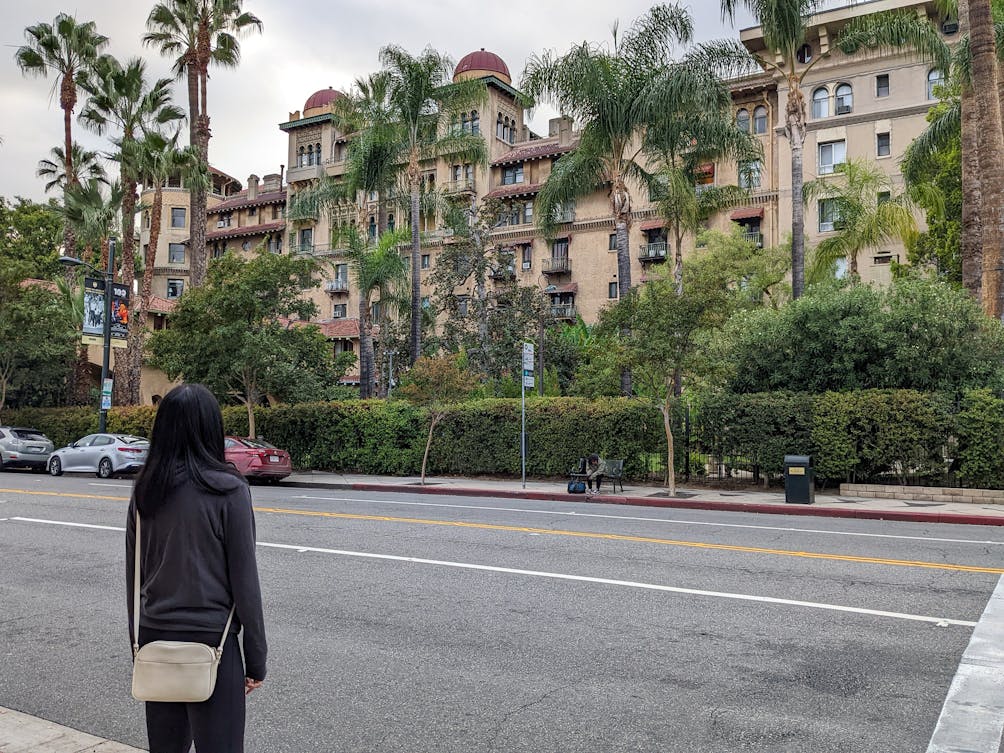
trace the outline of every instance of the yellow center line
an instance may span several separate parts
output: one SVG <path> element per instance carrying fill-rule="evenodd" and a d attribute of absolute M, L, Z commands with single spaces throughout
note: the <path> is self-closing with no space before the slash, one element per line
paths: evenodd
<path fill-rule="evenodd" d="M 401 523 L 535 534 L 602 540 L 641 543 L 690 548 L 805 558 L 812 559 L 972 573 L 1004 574 L 1004 569 L 947 563 L 904 560 L 744 546 L 616 534 L 516 526 L 485 523 L 329 512 L 267 507 L 254 507 L 257 512 L 277 514 L 365 521 Z M 9 493 L 42 496 L 123 501 L 128 501 L 130 497 L 8 489 L 0 489 L 0 493 Z"/>

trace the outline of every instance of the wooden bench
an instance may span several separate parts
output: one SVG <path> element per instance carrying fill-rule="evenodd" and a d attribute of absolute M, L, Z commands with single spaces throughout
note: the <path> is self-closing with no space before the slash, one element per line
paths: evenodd
<path fill-rule="evenodd" d="M 603 477 L 603 481 L 610 480 L 612 487 L 612 491 L 616 492 L 619 483 L 622 493 L 624 489 L 622 480 L 624 459 L 600 459 L 606 464 L 607 472 Z M 588 474 L 586 471 L 586 458 L 579 458 L 579 464 L 569 473 L 571 480 L 579 480 L 586 481 Z"/>

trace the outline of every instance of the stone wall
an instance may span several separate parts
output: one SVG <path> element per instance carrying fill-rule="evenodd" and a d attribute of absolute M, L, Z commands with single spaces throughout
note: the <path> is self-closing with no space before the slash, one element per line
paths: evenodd
<path fill-rule="evenodd" d="M 866 484 L 846 484 L 840 484 L 840 495 L 845 496 L 882 499 L 890 499 L 943 502 L 961 502 L 981 504 L 1004 504 L 1004 490 L 994 490 L 959 488 Z"/>

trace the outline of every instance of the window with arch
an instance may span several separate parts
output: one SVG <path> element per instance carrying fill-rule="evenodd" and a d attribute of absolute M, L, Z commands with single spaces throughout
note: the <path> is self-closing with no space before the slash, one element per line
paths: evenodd
<path fill-rule="evenodd" d="M 393 232 L 395 228 L 395 214 L 389 214 L 387 222 L 388 230 Z"/>
<path fill-rule="evenodd" d="M 320 165 L 323 162 L 321 156 L 321 143 L 316 143 L 315 146 L 315 156 L 316 164 Z"/>
<path fill-rule="evenodd" d="M 503 116 L 501 112 L 499 112 L 497 120 L 496 137 L 500 139 L 503 137 Z"/>
<path fill-rule="evenodd" d="M 503 122 L 502 139 L 507 142 L 510 140 L 510 122 L 508 117 L 506 117 Z"/>
<path fill-rule="evenodd" d="M 937 98 L 935 91 L 937 87 L 943 85 L 944 81 L 944 73 L 938 69 L 933 69 L 928 73 L 927 84 L 927 100 L 933 100 Z"/>
<path fill-rule="evenodd" d="M 465 112 L 461 117 L 461 133 L 470 133 L 470 125 L 467 114 Z"/>
<path fill-rule="evenodd" d="M 796 51 L 796 58 L 799 63 L 806 64 L 812 60 L 813 54 L 813 50 L 811 44 L 804 44 Z"/>
<path fill-rule="evenodd" d="M 302 145 L 299 149 L 297 165 L 301 167 L 306 165 L 305 149 Z"/>
<path fill-rule="evenodd" d="M 849 84 L 843 83 L 837 86 L 835 96 L 835 114 L 838 115 L 850 114 L 853 110 L 853 97 L 852 88 Z"/>
<path fill-rule="evenodd" d="M 812 99 L 812 116 L 817 119 L 821 118 L 825 118 L 829 116 L 829 93 L 828 89 L 824 87 L 820 87 L 813 92 Z"/>
<path fill-rule="evenodd" d="M 472 111 L 470 115 L 471 131 L 472 135 L 480 135 L 480 120 L 478 111 Z"/>
<path fill-rule="evenodd" d="M 768 115 L 767 108 L 763 106 L 759 106 L 754 110 L 753 121 L 753 129 L 755 134 L 766 134 L 768 130 Z"/>
<path fill-rule="evenodd" d="M 516 127 L 515 120 L 513 120 L 510 127 L 509 138 L 508 140 L 509 144 L 514 144 L 516 137 Z"/>
<path fill-rule="evenodd" d="M 377 226 L 375 217 L 371 215 L 369 218 L 368 227 L 368 235 L 371 240 L 375 240 L 377 235 Z"/>
<path fill-rule="evenodd" d="M 736 125 L 742 132 L 748 133 L 750 129 L 750 115 L 747 109 L 744 108 L 739 110 L 736 116 Z"/>

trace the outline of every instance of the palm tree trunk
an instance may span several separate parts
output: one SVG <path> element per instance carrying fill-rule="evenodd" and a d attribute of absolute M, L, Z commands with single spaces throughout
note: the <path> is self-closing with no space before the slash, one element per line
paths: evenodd
<path fill-rule="evenodd" d="M 135 209 L 137 201 L 136 188 L 137 184 L 136 180 L 125 176 L 126 171 L 123 166 L 122 182 L 124 189 L 122 208 L 122 260 L 123 268 L 122 281 L 132 296 L 135 277 Z M 141 357 L 142 353 L 142 335 L 137 322 L 131 316 L 128 326 L 128 344 L 125 356 L 125 372 L 119 382 L 116 405 L 138 405 L 140 401 Z M 138 305 L 134 300 L 132 308 L 134 313 Z"/>
<path fill-rule="evenodd" d="M 75 85 L 72 76 L 64 76 L 61 85 L 60 105 L 63 110 L 64 122 L 64 165 L 65 173 L 64 196 L 64 207 L 65 205 L 65 190 L 77 183 L 72 154 L 72 113 L 76 100 Z M 75 235 L 68 220 L 64 220 L 64 254 L 72 257 L 76 256 Z M 65 278 L 68 283 L 72 283 L 75 278 L 74 269 L 68 265 L 65 270 Z"/>
<path fill-rule="evenodd" d="M 206 246 L 206 229 L 207 189 L 200 181 L 195 181 L 190 187 L 190 286 L 201 286 L 205 281 L 208 262 Z M 208 124 L 200 107 L 200 84 L 202 80 L 198 55 L 192 55 L 187 64 L 190 134 L 191 143 L 195 148 L 199 159 L 208 171 Z M 202 97 L 203 102 L 205 98 L 204 91 Z"/>
<path fill-rule="evenodd" d="M 631 208 L 630 203 L 630 195 L 622 179 L 618 179 L 613 182 L 611 193 L 611 205 L 614 217 L 617 251 L 618 289 L 620 299 L 625 300 L 631 289 L 631 275 L 629 237 Z M 624 368 L 620 372 L 621 392 L 622 396 L 632 396 L 632 379 L 631 370 Z M 622 328 L 620 335 L 625 338 L 630 337 L 630 329 Z"/>
<path fill-rule="evenodd" d="M 997 66 L 994 33 L 989 0 L 961 0 L 959 13 L 966 12 L 971 41 L 973 86 L 977 108 L 979 161 L 981 173 L 980 187 L 983 210 L 982 216 L 983 259 L 981 296 L 984 312 L 998 320 L 1004 312 L 1004 278 L 1002 246 L 1004 239 L 1004 138 L 1002 133 L 1000 100 L 998 96 Z"/>
<path fill-rule="evenodd" d="M 676 292 L 677 296 L 683 296 L 683 257 L 682 253 L 683 235 L 679 226 L 674 229 L 675 250 L 674 265 L 674 277 L 676 285 Z"/>
<path fill-rule="evenodd" d="M 420 206 L 419 183 L 419 177 L 417 169 L 417 157 L 415 157 L 415 170 L 409 170 L 410 201 L 411 209 L 411 229 L 412 241 L 410 270 L 411 276 L 411 299 L 410 358 L 412 366 L 421 355 L 421 304 L 419 210 Z"/>
<path fill-rule="evenodd" d="M 962 283 L 966 290 L 977 300 L 981 298 L 983 245 L 982 236 L 982 195 L 977 111 L 974 92 L 971 87 L 965 87 L 962 92 L 962 187 L 963 199 L 962 206 L 961 251 Z"/>
<path fill-rule="evenodd" d="M 798 298 L 803 294 L 805 274 L 804 223 L 804 193 L 803 148 L 805 137 L 804 110 L 804 102 L 796 80 L 790 80 L 786 129 L 791 151 L 792 215 L 792 237 L 791 246 L 792 268 L 792 298 Z"/>
<path fill-rule="evenodd" d="M 369 299 L 365 291 L 360 290 L 359 313 L 360 352 L 359 359 L 360 399 L 367 399 L 373 396 L 371 390 L 372 383 L 373 351 L 373 344 L 370 318 Z"/>

